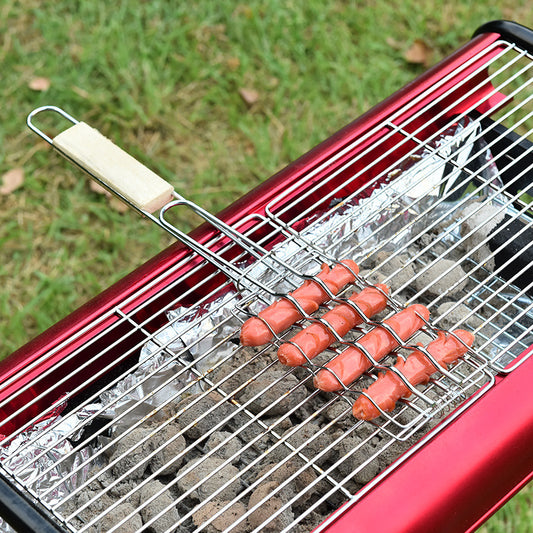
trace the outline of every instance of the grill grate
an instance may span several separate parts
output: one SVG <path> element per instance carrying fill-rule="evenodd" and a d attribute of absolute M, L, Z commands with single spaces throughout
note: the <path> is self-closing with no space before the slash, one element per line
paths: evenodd
<path fill-rule="evenodd" d="M 206 245 L 239 269 L 240 279 L 228 280 L 193 252 L 55 349 L 57 354 L 69 348 L 71 352 L 9 394 L 0 406 L 5 411 L 15 398 L 32 397 L 4 419 L 3 472 L 44 504 L 68 531 L 124 531 L 151 527 L 156 531 L 306 531 L 315 526 L 346 501 L 357 499 L 399 455 L 462 402 L 493 385 L 496 374 L 513 371 L 532 342 L 533 308 L 527 247 L 501 259 L 507 243 L 495 243 L 489 224 L 513 227 L 514 236 L 531 234 L 530 187 L 522 182 L 533 167 L 531 137 L 531 54 L 507 42 L 499 40 L 446 75 L 441 80 L 323 162 L 269 202 L 264 213 L 243 218 L 235 228 L 270 251 L 262 259 L 252 262 L 246 249 L 216 233 Z M 271 297 L 248 280 L 259 279 L 274 293 L 284 293 L 300 284 L 280 267 L 273 273 L 262 265 L 278 258 L 297 269 L 313 272 L 323 258 L 354 258 L 362 267 L 354 286 L 359 289 L 380 282 L 392 285 L 387 308 L 380 319 L 412 303 L 424 303 L 432 314 L 419 335 L 409 340 L 353 384 L 334 394 L 315 391 L 311 381 L 325 363 L 375 324 L 367 319 L 351 336 L 300 368 L 288 369 L 278 363 L 275 348 L 291 335 L 276 336 L 271 344 L 251 350 L 236 343 L 240 323 Z M 453 368 L 440 372 L 391 411 L 371 422 L 358 421 L 351 416 L 351 406 L 367 385 L 419 340 L 426 344 L 439 330 L 459 327 L 475 332 L 476 344 Z M 48 353 L 20 372 L 28 376 L 52 355 Z M 59 372 L 64 376 L 36 395 L 31 392 Z M 320 312 L 349 297 L 350 288 Z M 307 317 L 292 328 L 292 333 L 317 317 Z M 19 375 L 1 385 L 6 390 L 17 383 Z M 503 110 L 489 121 L 496 107 Z M 514 273 L 502 276 L 511 264 Z"/>

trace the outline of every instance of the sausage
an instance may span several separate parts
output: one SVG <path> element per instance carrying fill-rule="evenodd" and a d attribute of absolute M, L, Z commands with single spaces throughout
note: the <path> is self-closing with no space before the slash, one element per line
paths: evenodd
<path fill-rule="evenodd" d="M 336 340 L 332 330 L 342 337 L 355 326 L 362 323 L 363 319 L 357 311 L 349 304 L 340 304 L 323 315 L 322 320 L 329 324 L 329 327 L 319 322 L 314 323 L 299 332 L 287 343 L 282 344 L 278 350 L 278 358 L 282 364 L 293 367 L 304 364 L 307 359 L 311 359 L 326 349 Z M 369 318 L 385 309 L 387 302 L 388 286 L 379 283 L 376 287 L 366 287 L 359 293 L 352 295 L 349 299 Z M 307 358 L 303 355 L 302 351 L 306 354 Z"/>
<path fill-rule="evenodd" d="M 258 317 L 253 317 L 247 320 L 241 328 L 240 339 L 241 344 L 248 346 L 258 346 L 269 342 L 273 336 L 272 330 L 276 334 L 282 332 L 302 317 L 297 308 L 287 299 L 282 298 L 260 312 Z M 316 276 L 322 280 L 332 293 L 336 294 L 346 285 L 355 281 L 355 274 L 359 273 L 359 268 L 353 260 L 345 259 L 331 268 L 326 264 L 322 265 L 322 271 Z M 300 287 L 290 293 L 306 313 L 310 314 L 318 309 L 319 305 L 329 299 L 328 295 L 318 283 L 312 280 L 306 280 Z"/>
<path fill-rule="evenodd" d="M 445 367 L 454 362 L 468 351 L 468 346 L 473 346 L 474 334 L 461 329 L 454 331 L 454 335 L 439 332 L 438 338 L 427 346 L 427 351 L 432 355 L 436 362 Z M 364 391 L 385 413 L 393 410 L 398 399 L 410 396 L 411 392 L 402 379 L 394 372 L 390 370 L 379 375 L 377 380 Z M 427 383 L 431 375 L 438 370 L 423 352 L 415 350 L 404 360 L 399 358 L 395 366 L 413 386 Z M 366 396 L 360 394 L 353 407 L 353 415 L 357 418 L 363 420 L 371 420 L 379 416 L 380 412 Z"/>
<path fill-rule="evenodd" d="M 325 365 L 325 368 L 319 371 L 314 378 L 314 386 L 321 390 L 330 392 L 340 390 L 344 385 L 348 385 L 371 367 L 371 361 L 367 358 L 362 350 L 354 346 L 350 346 L 340 354 Z M 421 304 L 414 304 L 399 312 L 384 321 L 398 336 L 402 341 L 406 340 L 424 325 L 424 321 L 429 319 L 429 310 Z M 377 326 L 357 340 L 358 344 L 368 351 L 374 360 L 379 360 L 398 346 L 396 339 L 383 327 Z"/>

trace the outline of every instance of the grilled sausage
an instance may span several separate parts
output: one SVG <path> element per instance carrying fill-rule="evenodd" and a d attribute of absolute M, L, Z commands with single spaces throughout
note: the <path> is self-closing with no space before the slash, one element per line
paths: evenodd
<path fill-rule="evenodd" d="M 333 391 L 340 390 L 343 385 L 348 385 L 371 367 L 371 362 L 362 350 L 354 346 L 350 346 L 335 358 L 326 364 L 324 369 L 320 370 L 314 378 L 315 387 L 324 391 Z M 391 328 L 403 342 L 423 326 L 425 320 L 429 319 L 429 310 L 421 304 L 414 304 L 385 320 L 384 324 Z M 357 340 L 358 344 L 364 348 L 374 360 L 379 360 L 398 346 L 396 339 L 389 333 L 385 327 L 377 326 Z"/>
<path fill-rule="evenodd" d="M 292 338 L 290 343 L 283 343 L 278 350 L 278 358 L 282 364 L 290 366 L 298 366 L 304 364 L 307 359 L 311 359 L 323 351 L 335 341 L 335 336 L 331 330 L 335 331 L 341 338 L 355 326 L 362 323 L 363 319 L 357 311 L 349 304 L 339 304 L 323 315 L 322 319 L 328 326 L 318 322 L 314 323 L 300 331 Z M 366 287 L 359 293 L 352 295 L 349 299 L 369 318 L 385 309 L 387 302 L 386 294 L 390 291 L 388 286 L 379 283 L 376 287 Z"/>
<path fill-rule="evenodd" d="M 240 337 L 241 344 L 249 346 L 258 346 L 269 342 L 273 336 L 273 332 L 277 334 L 283 331 L 293 324 L 302 317 L 297 308 L 287 299 L 282 298 L 260 312 L 258 317 L 252 317 L 242 325 Z M 360 271 L 355 261 L 347 259 L 336 264 L 332 269 L 324 263 L 318 276 L 333 294 L 337 294 L 346 284 L 356 281 L 354 275 Z M 290 294 L 298 303 L 306 313 L 310 314 L 318 309 L 319 305 L 327 300 L 329 296 L 319 284 L 312 280 L 307 280 Z"/>
<path fill-rule="evenodd" d="M 455 330 L 453 335 L 439 332 L 439 337 L 427 346 L 427 350 L 437 363 L 445 367 L 454 362 L 460 357 L 465 354 L 474 341 L 474 334 L 463 330 Z M 379 375 L 377 380 L 364 391 L 385 413 L 393 410 L 398 399 L 410 396 L 411 392 L 402 379 L 391 370 Z M 414 386 L 427 383 L 431 375 L 438 370 L 425 354 L 415 350 L 404 360 L 399 358 L 395 365 L 409 383 Z M 363 420 L 371 420 L 379 416 L 380 412 L 366 396 L 361 395 L 353 405 L 353 415 L 357 418 Z"/>

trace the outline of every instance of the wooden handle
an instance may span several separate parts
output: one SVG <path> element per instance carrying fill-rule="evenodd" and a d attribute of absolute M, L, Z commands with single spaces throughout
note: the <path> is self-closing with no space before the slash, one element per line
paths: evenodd
<path fill-rule="evenodd" d="M 119 193 L 139 209 L 151 213 L 160 209 L 172 199 L 173 187 L 168 183 L 104 136 L 97 130 L 83 122 L 79 122 L 59 134 L 53 140 L 54 145 L 90 173 L 95 175 L 113 190 Z"/>

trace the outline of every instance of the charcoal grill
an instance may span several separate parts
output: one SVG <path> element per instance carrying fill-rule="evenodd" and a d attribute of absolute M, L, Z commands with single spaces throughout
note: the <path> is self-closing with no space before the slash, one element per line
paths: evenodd
<path fill-rule="evenodd" d="M 1 363 L 0 397 L 2 446 L 0 505 L 5 521 L 21 531 L 384 531 L 454 530 L 473 530 L 530 480 L 533 470 L 533 403 L 528 384 L 532 374 L 533 318 L 531 259 L 532 82 L 533 32 L 517 24 L 499 21 L 484 25 L 467 45 L 214 217 L 164 187 L 153 205 L 138 200 L 88 156 L 76 156 L 84 143 L 69 151 L 60 135 L 50 139 L 35 125 L 41 112 L 57 111 L 77 127 L 77 120 L 58 108 L 40 109 L 30 115 L 29 126 L 137 210 L 181 240 Z M 354 419 L 350 408 L 371 382 L 418 342 L 426 344 L 441 330 L 467 329 L 476 335 L 475 345 L 450 368 L 441 367 L 425 386 L 418 386 L 392 410 L 369 422 Z M 259 348 L 242 347 L 238 340 L 240 324 L 274 299 L 284 296 L 307 279 L 315 279 L 321 263 L 333 264 L 347 257 L 357 261 L 361 270 L 353 283 L 290 328 Z M 315 390 L 312 377 L 367 330 L 381 326 L 383 318 L 412 303 L 423 303 L 432 312 L 421 331 L 351 384 L 332 394 Z M 386 311 L 368 319 L 318 357 L 297 368 L 282 367 L 275 354 L 278 346 L 352 293 L 382 281 L 391 287 Z M 201 214 L 207 222 L 187 236 L 171 223 L 172 209 L 184 204 Z M 148 196 L 161 182 L 140 170 L 151 185 Z M 136 163 L 126 160 L 129 176 L 138 171 Z"/>

